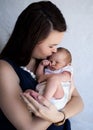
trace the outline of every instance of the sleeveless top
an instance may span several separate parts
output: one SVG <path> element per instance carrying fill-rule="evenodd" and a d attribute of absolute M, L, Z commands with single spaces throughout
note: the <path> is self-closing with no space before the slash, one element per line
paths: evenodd
<path fill-rule="evenodd" d="M 7 59 L 2 59 L 8 62 L 13 68 L 17 74 L 20 80 L 20 86 L 23 91 L 23 92 L 28 89 L 33 89 L 34 91 L 37 84 L 37 81 L 32 77 L 30 73 L 24 70 L 20 67 L 15 64 L 15 63 L 10 60 L 6 58 Z M 0 130 L 9 130 L 7 129 L 12 130 L 16 130 L 16 129 L 9 121 L 5 116 L 1 109 L 0 110 Z M 70 123 L 68 119 L 67 119 L 64 125 L 59 126 L 55 126 L 54 124 L 50 126 L 47 130 L 71 130 Z"/>

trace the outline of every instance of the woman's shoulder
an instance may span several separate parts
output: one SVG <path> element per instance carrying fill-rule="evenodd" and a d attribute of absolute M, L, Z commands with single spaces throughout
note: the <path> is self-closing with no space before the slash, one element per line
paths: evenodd
<path fill-rule="evenodd" d="M 12 93 L 13 96 L 13 94 L 17 94 L 19 90 L 19 85 L 20 81 L 19 78 L 16 73 L 12 67 L 7 61 L 1 60 L 0 61 L 0 97 L 3 98 L 5 96 L 9 97 Z"/>
<path fill-rule="evenodd" d="M 5 73 L 11 70 L 12 70 L 12 68 L 10 64 L 8 62 L 4 60 L 0 60 L 0 75 L 1 73 L 1 72 L 5 72 Z"/>
<path fill-rule="evenodd" d="M 4 79 L 10 76 L 11 77 L 12 75 L 15 79 L 19 80 L 19 79 L 16 73 L 13 68 L 8 62 L 4 60 L 0 60 L 0 77 L 4 78 Z"/>
<path fill-rule="evenodd" d="M 8 62 L 2 59 L 0 59 L 0 69 L 1 67 L 4 68 L 10 66 Z"/>
<path fill-rule="evenodd" d="M 12 68 L 12 67 L 7 61 L 0 59 L 0 72 L 4 72 L 2 71 L 8 72 L 9 71 L 13 71 Z"/>

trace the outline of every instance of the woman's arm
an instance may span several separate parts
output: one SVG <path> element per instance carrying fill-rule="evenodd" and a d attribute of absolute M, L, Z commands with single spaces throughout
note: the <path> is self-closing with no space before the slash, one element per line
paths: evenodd
<path fill-rule="evenodd" d="M 17 130 L 45 130 L 51 123 L 41 119 L 37 117 L 33 117 L 31 113 L 27 110 L 26 106 L 23 101 L 20 97 L 20 94 L 22 91 L 19 85 L 19 81 L 20 82 L 18 77 L 17 76 L 15 72 L 9 64 L 4 61 L 0 61 L 0 107 L 4 113 L 5 115 L 8 119 L 14 126 Z"/>
<path fill-rule="evenodd" d="M 22 97 L 24 101 L 27 105 L 29 110 L 30 110 L 37 116 L 52 123 L 58 122 L 64 118 L 64 117 L 63 113 L 59 112 L 53 104 L 49 102 L 50 101 L 46 99 L 38 93 L 32 90 L 30 92 L 21 94 Z M 34 98 L 35 96 L 36 100 Z"/>
<path fill-rule="evenodd" d="M 63 111 L 65 112 L 66 118 L 69 118 L 77 114 L 83 110 L 84 106 L 83 100 L 82 99 L 79 93 L 75 87 L 75 85 L 73 79 L 72 80 L 71 85 L 70 98 L 69 102 L 67 104 L 64 108 Z"/>
<path fill-rule="evenodd" d="M 47 100 L 43 97 L 36 93 L 37 92 L 32 91 L 31 95 L 29 93 L 25 93 L 24 92 L 23 97 L 27 99 L 28 103 L 26 102 L 28 105 L 32 104 L 34 104 L 30 106 L 30 107 L 33 112 L 33 113 L 37 113 L 38 116 L 42 118 L 52 122 L 52 123 L 61 122 L 59 121 L 63 120 L 64 116 L 62 112 L 57 111 L 53 104 L 52 104 Z M 84 105 L 82 99 L 74 85 L 74 83 L 72 79 L 71 90 L 71 97 L 68 103 L 64 108 L 62 111 L 64 111 L 66 117 L 65 117 L 66 119 L 71 117 L 75 115 L 81 111 L 82 111 Z M 38 101 L 38 103 L 35 99 L 30 96 L 32 95 L 34 97 L 35 94 L 35 98 L 37 94 Z"/>

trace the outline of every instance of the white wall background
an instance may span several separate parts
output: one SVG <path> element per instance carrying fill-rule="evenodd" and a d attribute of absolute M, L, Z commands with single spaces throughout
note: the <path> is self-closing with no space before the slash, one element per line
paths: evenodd
<path fill-rule="evenodd" d="M 85 106 L 84 111 L 70 119 L 71 121 L 72 126 L 72 130 L 93 130 L 93 80 L 92 76 L 93 72 L 93 0 L 50 0 L 53 2 L 61 9 L 66 19 L 67 25 L 68 25 L 68 29 L 66 33 L 65 34 L 63 41 L 61 44 L 61 46 L 67 47 L 72 52 L 73 58 L 74 73 L 75 77 L 75 81 L 77 88 L 81 95 L 83 99 Z M 29 4 L 32 2 L 37 1 L 35 0 L 0 0 L 0 50 L 2 49 L 6 42 L 9 37 L 10 36 L 16 20 L 21 11 Z"/>

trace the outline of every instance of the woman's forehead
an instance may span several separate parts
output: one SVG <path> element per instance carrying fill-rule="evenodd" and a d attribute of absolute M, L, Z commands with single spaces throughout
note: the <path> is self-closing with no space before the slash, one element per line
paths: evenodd
<path fill-rule="evenodd" d="M 55 31 L 51 31 L 51 32 L 47 38 L 42 41 L 41 40 L 41 44 L 45 44 L 56 45 L 60 43 L 62 39 L 64 33 L 62 32 Z"/>

